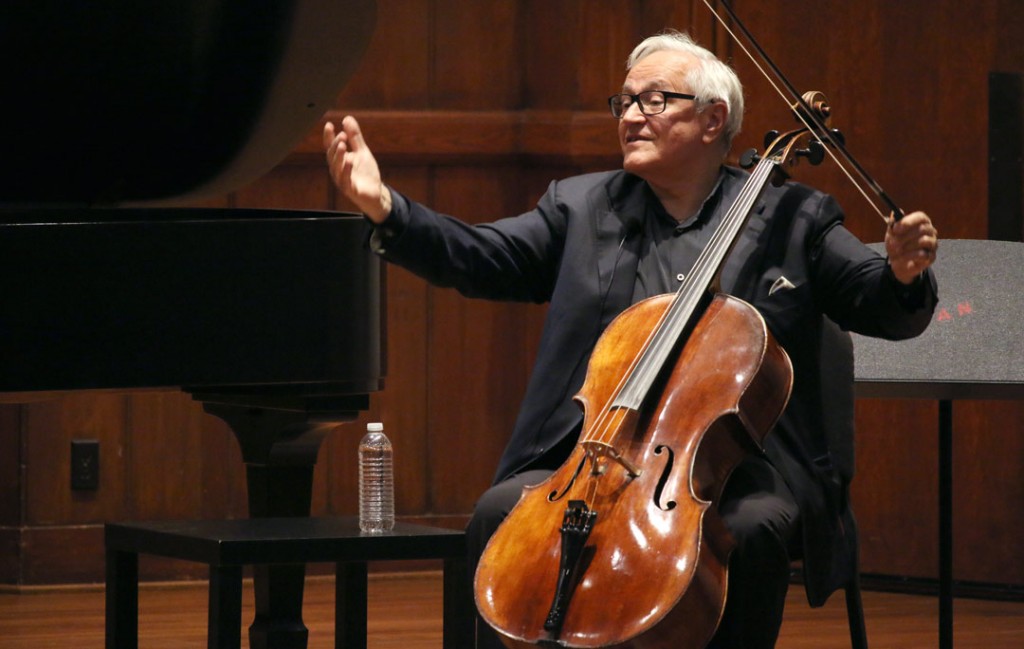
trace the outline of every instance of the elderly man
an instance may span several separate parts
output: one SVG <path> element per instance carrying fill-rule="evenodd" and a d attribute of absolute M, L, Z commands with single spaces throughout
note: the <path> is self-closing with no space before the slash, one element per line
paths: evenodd
<path fill-rule="evenodd" d="M 587 363 L 599 335 L 618 313 L 646 297 L 673 292 L 689 272 L 748 177 L 723 162 L 743 119 L 742 89 L 734 71 L 683 33 L 668 32 L 645 39 L 630 55 L 622 90 L 609 99 L 623 156 L 623 169 L 554 181 L 533 211 L 475 227 L 411 201 L 382 183 L 378 167 L 354 117 L 345 117 L 338 133 L 330 122 L 324 129 L 324 143 L 333 181 L 373 224 L 370 245 L 381 255 L 438 285 L 454 287 L 467 296 L 550 303 L 536 362 L 514 430 L 498 466 L 494 485 L 480 498 L 468 528 L 473 562 L 526 485 L 539 483 L 566 460 L 579 435 L 583 416 L 572 399 L 583 383 Z M 721 289 L 754 305 L 793 362 L 794 384 L 790 403 L 766 441 L 764 454 L 751 455 L 732 472 L 716 508 L 737 543 L 729 562 L 729 588 L 725 611 L 711 647 L 773 647 L 781 622 L 792 557 L 804 557 L 810 601 L 820 604 L 837 586 L 834 567 L 843 561 L 839 516 L 841 481 L 833 465 L 824 431 L 820 347 L 825 317 L 862 334 L 897 339 L 918 335 L 928 325 L 938 295 L 930 267 L 939 244 L 929 216 L 917 211 L 887 226 L 885 258 L 868 249 L 844 228 L 842 211 L 831 197 L 796 183 L 766 189 L 721 274 Z M 501 647 L 497 636 L 483 629 L 478 647 Z"/>

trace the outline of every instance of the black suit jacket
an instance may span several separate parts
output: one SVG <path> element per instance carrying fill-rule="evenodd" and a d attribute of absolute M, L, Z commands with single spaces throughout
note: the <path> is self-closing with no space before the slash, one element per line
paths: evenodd
<path fill-rule="evenodd" d="M 577 434 L 583 417 L 572 399 L 582 385 L 591 351 L 603 330 L 632 300 L 647 203 L 652 195 L 641 179 L 622 171 L 583 175 L 552 183 L 533 211 L 474 227 L 395 195 L 395 208 L 375 238 L 375 247 L 387 260 L 400 264 L 437 285 L 454 287 L 469 297 L 550 303 L 535 364 L 514 430 L 497 469 L 495 481 L 501 481 L 555 450 L 565 453 L 567 437 Z M 845 478 L 836 467 L 852 466 L 852 457 L 833 457 L 837 449 L 829 448 L 825 413 L 830 397 L 820 380 L 823 319 L 826 315 L 846 330 L 893 339 L 915 336 L 926 328 L 937 300 L 934 279 L 930 272 L 915 291 L 907 291 L 892 276 L 884 259 L 861 243 L 841 225 L 843 216 L 833 198 L 795 182 L 766 189 L 721 273 L 721 290 L 750 302 L 763 315 L 771 332 L 789 354 L 795 371 L 791 400 L 766 444 L 765 452 L 799 498 L 804 518 L 804 555 L 810 603 L 820 605 L 841 580 L 849 558 L 838 524 Z M 731 205 L 748 177 L 745 172 L 724 167 L 720 205 Z M 831 417 L 852 422 L 852 403 L 846 413 L 829 412 Z"/>

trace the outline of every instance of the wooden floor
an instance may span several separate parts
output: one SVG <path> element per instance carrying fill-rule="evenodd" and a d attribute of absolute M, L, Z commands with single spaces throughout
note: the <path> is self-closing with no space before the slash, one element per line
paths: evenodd
<path fill-rule="evenodd" d="M 101 586 L 33 590 L 17 594 L 0 592 L 0 649 L 36 649 L 53 648 L 100 649 L 104 643 L 104 598 Z M 369 648 L 376 649 L 424 649 L 441 647 L 441 581 L 439 572 L 371 575 L 370 594 Z M 206 583 L 148 584 L 140 589 L 140 649 L 177 649 L 205 647 Z M 937 646 L 937 607 L 935 598 L 874 592 L 863 593 L 870 645 L 877 649 L 919 649 Z M 954 645 L 958 649 L 997 649 L 1024 648 L 1024 603 L 960 599 L 956 601 Z M 823 609 L 810 609 L 803 599 L 802 587 L 792 587 L 778 649 L 824 649 L 849 647 L 844 607 L 841 596 L 835 596 Z M 305 616 L 310 632 L 309 649 L 333 649 L 333 581 L 328 577 L 310 577 L 307 582 Z M 246 585 L 244 620 L 252 619 L 251 584 Z M 249 645 L 243 632 L 243 648 Z"/>

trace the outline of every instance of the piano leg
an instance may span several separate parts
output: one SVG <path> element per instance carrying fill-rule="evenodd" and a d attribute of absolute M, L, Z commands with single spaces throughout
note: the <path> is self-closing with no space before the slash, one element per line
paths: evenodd
<path fill-rule="evenodd" d="M 337 426 L 358 416 L 358 410 L 317 411 L 315 415 L 305 410 L 281 410 L 206 401 L 206 397 L 195 395 L 204 402 L 204 410 L 227 422 L 238 439 L 247 468 L 248 501 L 251 517 L 309 516 L 311 509 L 313 472 L 319 447 L 324 437 Z M 301 564 L 255 566 L 253 570 L 255 598 L 255 618 L 249 630 L 250 649 L 306 649 L 308 633 L 302 619 L 305 566 Z"/>
<path fill-rule="evenodd" d="M 306 649 L 308 633 L 302 619 L 305 571 L 305 564 L 273 564 L 253 566 L 255 606 L 255 619 L 249 628 L 250 648 L 255 649 Z M 313 464 L 298 466 L 259 465 L 247 463 L 250 517 L 309 516 L 312 492 Z"/>

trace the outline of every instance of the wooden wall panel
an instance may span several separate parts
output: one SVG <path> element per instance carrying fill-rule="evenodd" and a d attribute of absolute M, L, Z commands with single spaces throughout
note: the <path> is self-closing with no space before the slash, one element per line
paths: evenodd
<path fill-rule="evenodd" d="M 360 67 L 340 94 L 335 106 L 381 110 L 402 109 L 406 110 L 425 109 L 430 106 L 431 76 L 432 71 L 431 58 L 433 33 L 430 27 L 432 19 L 431 3 L 425 0 L 378 0 L 378 26 Z"/>
<path fill-rule="evenodd" d="M 124 459 L 126 400 L 122 394 L 109 393 L 101 395 L 72 394 L 57 400 L 41 401 L 24 406 L 23 419 L 25 478 L 25 507 L 23 522 L 37 526 L 82 524 L 116 517 L 122 513 L 122 500 L 113 494 L 124 494 L 126 475 Z M 100 486 L 98 492 L 73 492 L 70 488 L 70 444 L 73 439 L 92 439 L 100 442 Z"/>
<path fill-rule="evenodd" d="M 200 403 L 189 400 L 187 404 L 182 404 L 182 409 L 190 413 L 188 419 L 201 433 L 201 456 L 190 461 L 201 463 L 202 469 L 199 473 L 202 507 L 198 513 L 192 512 L 189 516 L 203 519 L 240 518 L 248 515 L 248 504 L 246 488 L 246 472 L 242 461 L 241 450 L 235 436 L 223 420 L 200 412 Z M 134 518 L 152 518 L 146 512 L 136 511 Z"/>
<path fill-rule="evenodd" d="M 950 238 L 984 238 L 984 220 L 963 215 L 984 213 L 988 71 L 995 65 L 992 32 L 994 3 L 962 3 L 949 1 L 932 3 L 808 2 L 792 2 L 785 13 L 757 2 L 739 3 L 745 20 L 798 90 L 824 90 L 834 108 L 833 125 L 845 133 L 848 147 L 879 182 L 906 209 L 926 208 L 932 212 L 943 236 Z M 783 104 L 742 54 L 736 53 L 736 66 L 748 90 L 748 119 L 735 151 L 761 145 L 762 134 L 770 128 L 784 129 L 793 123 Z M 851 229 L 868 240 L 881 240 L 880 221 L 831 164 L 828 169 L 802 168 L 797 177 L 835 194 L 848 211 Z M 857 29 L 837 30 L 835 25 L 852 25 Z"/>
<path fill-rule="evenodd" d="M 619 165 L 614 121 L 607 115 L 606 97 L 621 86 L 626 56 L 642 37 L 666 28 L 687 29 L 736 66 L 746 87 L 747 120 L 733 154 L 761 143 L 763 131 L 792 124 L 785 107 L 706 10 L 701 0 L 502 0 L 484 3 L 453 0 L 379 0 L 378 27 L 363 61 L 327 117 L 356 114 L 389 182 L 414 199 L 474 222 L 529 210 L 551 179 Z M 733 0 L 744 21 L 799 88 L 826 91 L 851 150 L 902 206 L 927 209 L 946 238 L 985 238 L 987 79 L 990 70 L 1024 72 L 1024 5 L 1014 0 L 880 2 L 836 0 L 791 0 L 784 8 L 751 0 Z M 5 406 L 0 415 L 0 452 L 17 448 L 24 465 L 0 459 L 0 483 L 18 490 L 0 509 L 0 578 L 8 582 L 78 580 L 102 574 L 97 532 L 105 519 L 245 516 L 244 476 L 236 443 L 225 426 L 183 395 L 88 394 L 19 406 Z M 367 421 L 382 420 L 396 447 L 397 507 L 400 515 L 460 525 L 490 480 L 518 408 L 542 326 L 544 307 L 473 301 L 389 267 L 387 286 L 388 365 L 385 386 L 358 421 L 340 426 L 324 443 L 315 475 L 314 513 L 356 512 L 356 448 Z M 858 474 L 853 493 L 862 532 L 864 569 L 893 575 L 934 576 L 937 559 L 935 408 L 933 403 L 875 399 L 858 402 Z M 1016 470 L 1024 456 L 1024 425 L 1018 405 L 986 402 L 959 405 L 956 413 L 957 579 L 1024 584 L 1024 566 L 1008 554 L 1023 531 L 1024 480 Z M 257 182 L 204 204 L 283 209 L 352 209 L 334 192 L 325 173 L 319 130 L 314 128 L 288 159 Z M 797 178 L 835 194 L 849 214 L 848 227 L 867 241 L 881 239 L 881 221 L 831 164 L 798 169 Z M 67 484 L 69 440 L 85 436 L 101 439 L 103 483 L 95 494 L 72 494 Z M 54 555 L 67 544 L 87 549 L 76 567 Z"/>
<path fill-rule="evenodd" d="M 222 420 L 205 414 L 200 404 L 181 391 L 129 394 L 125 459 L 128 475 L 123 492 L 125 517 L 139 519 L 237 518 L 246 515 L 245 473 L 238 444 L 230 430 Z"/>
<path fill-rule="evenodd" d="M 435 480 L 431 487 L 435 502 L 446 511 L 469 511 L 480 492 L 490 484 L 497 461 L 512 426 L 525 383 L 521 330 L 524 316 L 522 306 L 465 299 L 451 289 L 431 290 L 432 321 L 428 333 L 428 386 L 431 408 L 429 416 L 432 460 L 449 470 L 453 479 Z M 435 178 L 435 207 L 443 212 L 459 215 L 469 222 L 483 222 L 518 212 L 517 177 L 514 167 L 488 169 L 447 169 Z"/>
<path fill-rule="evenodd" d="M 937 405 L 928 401 L 895 401 L 868 399 L 857 402 L 857 472 L 853 484 L 853 504 L 861 536 L 862 552 L 862 568 L 865 572 L 916 577 L 932 577 L 938 564 L 938 499 Z"/>
<path fill-rule="evenodd" d="M 546 2 L 542 0 L 531 0 L 525 3 L 530 27 L 526 32 L 520 56 L 525 75 L 523 80 L 525 104 L 531 108 L 563 110 L 582 107 L 578 105 L 578 88 L 591 72 L 579 67 L 579 58 L 583 53 L 582 42 L 585 32 L 579 28 L 584 13 L 576 2 Z M 552 38 L 552 29 L 536 29 L 537 25 L 557 26 L 557 37 Z M 596 13 L 601 13 L 602 3 L 592 3 Z"/>
<path fill-rule="evenodd" d="M 1024 444 L 1021 433 L 1024 428 L 1024 403 L 977 401 L 954 404 L 954 504 L 953 508 L 957 577 L 981 582 L 1020 585 L 1024 579 L 1019 540 L 1024 524 L 1024 477 L 1019 469 L 1024 465 Z M 960 571 L 959 566 L 969 567 L 970 571 Z"/>
<path fill-rule="evenodd" d="M 256 182 L 240 190 L 234 202 L 235 206 L 240 208 L 281 209 L 301 210 L 306 209 L 325 209 L 331 192 L 328 175 L 320 168 L 311 164 L 291 165 L 286 164 L 276 168 Z"/>
<path fill-rule="evenodd" d="M 20 521 L 22 505 L 21 498 L 22 491 L 21 484 L 21 409 L 15 404 L 0 403 L 0 527 L 17 525 Z"/>
<path fill-rule="evenodd" d="M 221 463 L 225 458 L 209 458 L 202 442 L 203 433 L 201 419 L 206 416 L 198 409 L 188 407 L 187 398 L 178 392 L 133 395 L 128 398 L 127 426 L 132 440 L 126 440 L 124 457 L 127 474 L 122 494 L 125 500 L 124 509 L 131 515 L 141 514 L 152 518 L 185 519 L 190 518 L 202 510 L 203 494 L 201 488 L 203 477 L 202 467 L 211 461 Z M 195 458 L 191 461 L 165 462 L 169 458 Z"/>
<path fill-rule="evenodd" d="M 22 461 L 21 409 L 18 405 L 0 402 L 0 584 L 17 583 L 21 567 L 20 534 L 18 530 L 22 519 L 22 498 L 23 494 L 21 465 Z"/>
<path fill-rule="evenodd" d="M 523 16 L 521 3 L 514 0 L 493 0 L 489 2 L 469 3 L 458 0 L 434 0 L 431 27 L 433 31 L 431 58 L 432 73 L 431 107 L 442 110 L 483 110 L 519 107 L 521 103 L 523 70 L 522 63 Z"/>

